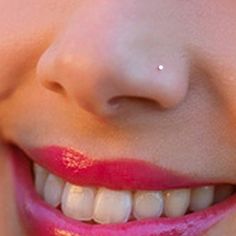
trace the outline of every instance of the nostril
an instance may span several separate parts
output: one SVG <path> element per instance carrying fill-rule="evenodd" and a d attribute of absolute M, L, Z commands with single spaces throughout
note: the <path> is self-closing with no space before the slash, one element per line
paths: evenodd
<path fill-rule="evenodd" d="M 123 98 L 121 96 L 117 96 L 112 98 L 108 101 L 108 105 L 112 107 L 112 108 L 116 108 L 120 107 L 120 100 Z"/>
<path fill-rule="evenodd" d="M 108 104 L 115 108 L 117 108 L 124 104 L 125 107 L 125 104 L 131 103 L 133 103 L 129 105 L 132 105 L 143 106 L 147 108 L 147 107 L 151 108 L 155 110 L 160 110 L 164 108 L 160 105 L 160 103 L 153 99 L 145 98 L 146 97 L 132 96 L 117 96 L 112 98 L 108 101 Z"/>
<path fill-rule="evenodd" d="M 52 81 L 48 82 L 45 82 L 44 85 L 45 87 L 54 92 L 64 94 L 65 92 L 64 88 L 63 87 L 60 83 L 56 82 L 51 82 Z"/>

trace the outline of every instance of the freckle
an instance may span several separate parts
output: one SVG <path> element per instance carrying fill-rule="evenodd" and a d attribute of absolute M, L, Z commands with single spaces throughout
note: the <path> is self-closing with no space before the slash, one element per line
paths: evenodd
<path fill-rule="evenodd" d="M 161 71 L 165 68 L 164 67 L 163 65 L 159 65 L 158 68 L 159 71 Z"/>

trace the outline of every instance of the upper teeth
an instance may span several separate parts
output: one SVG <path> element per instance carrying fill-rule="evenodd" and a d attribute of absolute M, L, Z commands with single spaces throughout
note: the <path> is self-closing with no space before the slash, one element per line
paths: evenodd
<path fill-rule="evenodd" d="M 135 191 L 113 190 L 102 187 L 97 188 L 93 187 L 78 186 L 68 183 L 52 174 L 51 174 L 41 167 L 35 164 L 34 166 L 35 176 L 35 184 L 37 192 L 52 206 L 57 207 L 60 205 L 63 213 L 67 216 L 78 220 L 85 221 L 93 220 L 98 223 L 104 224 L 113 223 L 123 223 L 132 218 L 141 219 L 164 216 L 173 217 L 183 216 L 188 210 L 193 211 L 198 211 L 206 208 L 216 202 L 222 201 L 233 193 L 233 185 L 211 186 L 206 186 L 197 188 L 160 191 L 143 191 L 139 190 Z"/>
<path fill-rule="evenodd" d="M 94 188 L 88 187 L 76 186 L 69 183 L 66 183 L 62 196 L 62 202 L 61 206 L 62 210 L 66 216 L 69 216 L 75 219 L 84 220 L 91 220 L 93 215 L 94 203 L 96 191 Z"/>

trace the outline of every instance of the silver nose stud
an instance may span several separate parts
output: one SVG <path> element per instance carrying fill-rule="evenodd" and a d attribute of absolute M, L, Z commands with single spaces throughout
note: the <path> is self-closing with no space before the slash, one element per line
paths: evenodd
<path fill-rule="evenodd" d="M 161 71 L 165 68 L 164 67 L 163 65 L 159 65 L 158 68 L 159 71 Z"/>

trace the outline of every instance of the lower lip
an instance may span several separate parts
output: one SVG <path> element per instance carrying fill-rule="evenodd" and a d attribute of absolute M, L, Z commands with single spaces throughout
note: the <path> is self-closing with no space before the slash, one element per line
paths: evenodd
<path fill-rule="evenodd" d="M 228 215 L 236 211 L 236 195 L 232 196 L 228 200 L 214 206 L 198 213 L 194 213 L 178 218 L 161 218 L 129 222 L 125 224 L 95 225 L 86 224 L 72 219 L 67 218 L 58 210 L 51 207 L 47 204 L 39 197 L 34 189 L 33 179 L 31 173 L 31 169 L 30 162 L 26 156 L 18 149 L 13 148 L 11 158 L 15 182 L 16 200 L 20 218 L 28 236 L 44 236 L 134 236 L 132 235 L 141 236 L 190 236 L 199 236 Z"/>

